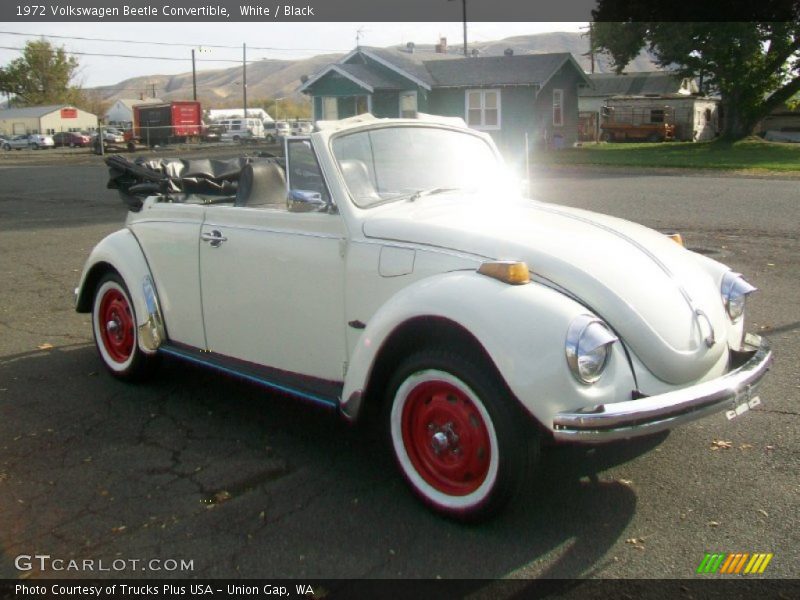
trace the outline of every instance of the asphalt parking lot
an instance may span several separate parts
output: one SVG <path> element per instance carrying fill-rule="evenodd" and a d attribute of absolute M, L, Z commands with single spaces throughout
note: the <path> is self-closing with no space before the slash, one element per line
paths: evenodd
<path fill-rule="evenodd" d="M 764 406 L 730 422 L 720 414 L 658 438 L 591 449 L 567 446 L 548 449 L 521 497 L 500 518 L 480 526 L 462 526 L 436 517 L 413 500 L 378 443 L 327 414 L 245 383 L 171 362 L 146 386 L 130 386 L 110 378 L 95 355 L 89 317 L 72 311 L 72 292 L 91 246 L 122 224 L 126 211 L 114 192 L 105 189 L 106 171 L 97 158 L 86 158 L 69 165 L 37 155 L 36 164 L 0 160 L 0 515 L 0 578 L 55 576 L 85 577 L 500 578 L 692 578 L 706 552 L 769 552 L 775 555 L 763 577 L 800 578 L 800 415 L 800 197 L 797 179 L 583 170 L 538 174 L 533 193 L 543 199 L 605 212 L 683 234 L 688 246 L 729 264 L 761 289 L 748 307 L 748 329 L 772 339 L 775 364 L 760 392 Z M 17 556 L 39 554 L 61 559 L 124 560 L 124 568 L 107 572 L 62 572 L 18 563 Z"/>

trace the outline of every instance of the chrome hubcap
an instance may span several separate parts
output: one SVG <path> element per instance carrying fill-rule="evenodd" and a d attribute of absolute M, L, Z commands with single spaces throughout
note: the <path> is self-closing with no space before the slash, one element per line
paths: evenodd
<path fill-rule="evenodd" d="M 458 446 L 459 437 L 453 429 L 453 424 L 449 422 L 439 428 L 433 423 L 429 423 L 428 429 L 431 433 L 430 441 L 433 452 L 437 455 L 447 451 L 458 454 L 460 450 Z"/>

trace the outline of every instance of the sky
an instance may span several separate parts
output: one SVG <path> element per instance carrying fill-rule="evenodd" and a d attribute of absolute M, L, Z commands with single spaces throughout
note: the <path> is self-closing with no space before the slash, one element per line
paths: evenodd
<path fill-rule="evenodd" d="M 196 47 L 197 70 L 228 68 L 242 61 L 241 43 L 248 44 L 247 60 L 305 58 L 319 54 L 347 52 L 356 46 L 357 31 L 362 45 L 383 46 L 402 44 L 412 41 L 418 44 L 434 44 L 442 36 L 448 37 L 448 44 L 458 46 L 463 43 L 462 23 L 318 23 L 222 23 L 94 23 L 0 23 L 0 58 L 0 67 L 20 56 L 20 52 L 3 48 L 22 48 L 26 41 L 44 36 L 54 45 L 63 46 L 67 51 L 100 54 L 121 54 L 139 57 L 130 58 L 77 55 L 81 66 L 76 82 L 85 87 L 112 85 L 132 77 L 160 74 L 177 74 L 191 71 L 191 48 Z M 518 35 L 560 31 L 579 31 L 586 23 L 498 23 L 476 22 L 468 24 L 468 40 L 477 42 L 495 40 Z M 53 35 L 113 40 L 108 42 L 47 37 Z M 203 45 L 235 46 L 231 48 L 207 48 L 199 52 Z M 172 59 L 162 60 L 140 58 L 145 56 Z M 159 45 L 165 42 L 186 46 Z M 119 40 L 142 42 L 130 44 Z"/>

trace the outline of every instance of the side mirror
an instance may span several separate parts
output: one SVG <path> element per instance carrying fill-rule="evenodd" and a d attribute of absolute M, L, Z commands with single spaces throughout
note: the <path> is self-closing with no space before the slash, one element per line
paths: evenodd
<path fill-rule="evenodd" d="M 290 190 L 287 196 L 287 209 L 291 212 L 303 212 L 320 211 L 326 208 L 327 204 L 319 192 L 308 190 Z"/>

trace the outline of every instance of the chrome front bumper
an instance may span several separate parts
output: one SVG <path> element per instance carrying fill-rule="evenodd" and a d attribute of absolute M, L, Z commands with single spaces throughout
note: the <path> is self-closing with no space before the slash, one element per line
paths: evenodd
<path fill-rule="evenodd" d="M 759 336 L 748 334 L 745 339 L 741 353 L 745 353 L 745 362 L 722 377 L 686 388 L 655 396 L 608 404 L 571 412 L 558 412 L 553 421 L 553 434 L 556 440 L 590 443 L 612 441 L 646 435 L 668 429 L 725 409 L 734 410 L 752 399 L 763 377 L 769 369 L 772 361 L 772 354 L 767 340 Z"/>

